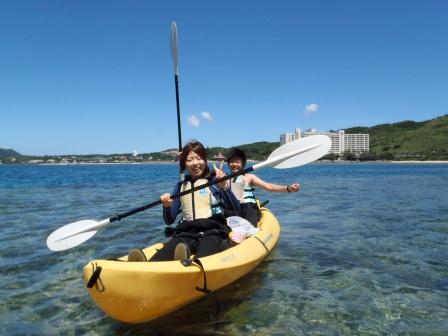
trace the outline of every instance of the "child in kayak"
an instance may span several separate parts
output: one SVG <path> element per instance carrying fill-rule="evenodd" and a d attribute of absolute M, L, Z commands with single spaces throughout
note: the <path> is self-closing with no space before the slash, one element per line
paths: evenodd
<path fill-rule="evenodd" d="M 230 182 L 231 190 L 240 202 L 241 207 L 239 213 L 233 213 L 234 215 L 238 215 L 246 219 L 256 227 L 261 215 L 254 193 L 254 186 L 259 187 L 272 192 L 297 192 L 300 190 L 300 186 L 297 182 L 290 185 L 284 186 L 266 182 L 260 178 L 253 174 L 248 173 L 231 179 Z M 246 156 L 244 151 L 238 148 L 232 148 L 227 157 L 227 163 L 232 173 L 237 173 L 243 170 L 246 164 Z M 230 215 L 233 210 L 226 208 L 226 213 Z"/>
<path fill-rule="evenodd" d="M 189 258 L 191 252 L 197 257 L 204 257 L 221 251 L 224 246 L 228 246 L 228 238 L 230 230 L 224 217 L 224 207 L 239 210 L 239 203 L 228 185 L 225 181 L 196 191 L 172 200 L 168 192 L 160 196 L 163 206 L 163 216 L 166 224 L 171 226 L 180 212 L 182 216 L 181 222 L 173 229 L 173 238 L 164 245 L 149 261 L 183 260 Z M 222 164 L 218 169 L 214 164 L 214 174 L 210 171 L 207 161 L 207 154 L 205 148 L 200 142 L 192 141 L 183 148 L 179 158 L 181 174 L 186 170 L 190 174 L 185 176 L 184 180 L 175 184 L 173 195 L 207 183 L 226 175 L 222 170 Z"/>

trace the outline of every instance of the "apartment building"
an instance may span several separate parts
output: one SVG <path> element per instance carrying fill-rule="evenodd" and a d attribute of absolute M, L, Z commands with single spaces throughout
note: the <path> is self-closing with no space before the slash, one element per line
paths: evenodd
<path fill-rule="evenodd" d="M 294 132 L 295 133 L 285 133 L 280 135 L 280 144 L 283 145 L 287 143 L 291 142 L 298 139 L 302 136 L 302 132 L 300 128 L 296 128 Z"/>
<path fill-rule="evenodd" d="M 331 140 L 332 144 L 329 153 L 337 154 L 339 155 L 345 152 L 360 153 L 369 151 L 369 134 L 345 134 L 345 130 L 340 130 L 336 132 L 321 132 L 315 129 L 310 129 L 302 132 L 300 128 L 297 128 L 294 133 L 285 133 L 280 135 L 280 144 L 282 145 L 306 136 L 321 134 L 329 136 Z"/>

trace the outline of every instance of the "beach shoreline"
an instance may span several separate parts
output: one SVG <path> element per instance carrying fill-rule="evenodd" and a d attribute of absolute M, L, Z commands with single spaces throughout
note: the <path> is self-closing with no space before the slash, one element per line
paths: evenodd
<path fill-rule="evenodd" d="M 60 162 L 62 163 L 54 162 L 32 163 L 28 162 L 24 163 L 16 163 L 0 164 L 0 166 L 19 165 L 30 165 L 53 166 L 62 166 L 85 165 L 142 165 L 146 164 L 155 165 L 162 165 L 164 164 L 177 165 L 179 161 L 172 161 L 163 160 L 159 161 L 130 162 Z M 393 160 L 389 161 L 385 160 L 371 161 L 357 161 L 335 160 L 320 160 L 313 162 L 320 164 L 343 164 L 352 163 L 357 164 L 361 163 L 378 164 L 448 164 L 448 160 L 437 160 L 419 161 L 415 160 L 405 161 L 399 161 Z M 260 162 L 255 160 L 247 160 L 248 163 L 254 164 Z M 221 162 L 218 160 L 209 160 L 210 164 L 211 163 Z"/>

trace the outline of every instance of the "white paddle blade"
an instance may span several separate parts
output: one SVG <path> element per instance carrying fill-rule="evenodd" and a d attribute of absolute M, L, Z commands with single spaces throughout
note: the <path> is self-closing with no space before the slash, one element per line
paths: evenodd
<path fill-rule="evenodd" d="M 313 162 L 324 156 L 329 152 L 331 145 L 331 139 L 325 135 L 312 135 L 314 136 L 309 136 L 290 142 L 278 148 L 271 153 L 267 160 L 268 161 L 274 161 L 278 158 L 285 158 L 278 163 L 273 165 L 274 168 L 283 169 L 297 167 Z"/>
<path fill-rule="evenodd" d="M 177 26 L 175 21 L 173 21 L 171 25 L 171 49 L 173 62 L 174 70 L 175 75 L 178 75 L 178 51 L 177 32 Z"/>
<path fill-rule="evenodd" d="M 54 241 L 50 241 L 48 236 L 47 243 L 47 245 L 50 250 L 55 251 L 63 251 L 74 247 L 79 245 L 83 243 L 89 239 L 94 235 L 95 235 L 97 231 L 88 231 L 60 240 Z"/>
<path fill-rule="evenodd" d="M 56 251 L 60 251 L 68 249 L 76 246 L 81 244 L 92 237 L 96 233 L 99 226 L 99 222 L 92 220 L 81 220 L 76 222 L 66 225 L 58 229 L 49 235 L 47 239 L 47 245 L 50 250 Z"/>

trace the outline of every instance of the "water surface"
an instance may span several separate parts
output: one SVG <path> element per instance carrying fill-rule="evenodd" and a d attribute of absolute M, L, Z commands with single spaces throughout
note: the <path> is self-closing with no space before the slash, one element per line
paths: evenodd
<path fill-rule="evenodd" d="M 181 334 L 264 335 L 305 334 L 336 335 L 448 335 L 448 165 L 426 164 L 369 164 L 314 164 L 299 168 L 286 170 L 265 169 L 256 173 L 265 180 L 284 184 L 299 181 L 303 190 L 297 194 L 257 192 L 258 198 L 271 200 L 268 206 L 282 224 L 282 234 L 278 245 L 270 256 L 252 273 L 217 293 L 221 306 L 221 313 L 217 319 L 209 318 L 215 309 L 213 299 L 206 298 L 166 317 L 146 324 L 131 326 L 110 319 L 97 308 L 86 292 L 81 277 L 82 268 L 89 260 L 121 256 L 131 248 L 146 246 L 164 238 L 160 208 L 155 208 L 109 225 L 84 244 L 66 252 L 54 253 L 46 248 L 45 242 L 47 235 L 60 226 L 76 220 L 90 218 L 99 220 L 156 200 L 162 192 L 170 191 L 178 173 L 175 165 L 128 165 L 0 166 L 0 267 L 0 334 L 40 335 L 45 334 L 133 335 L 148 334 L 160 335 Z"/>

